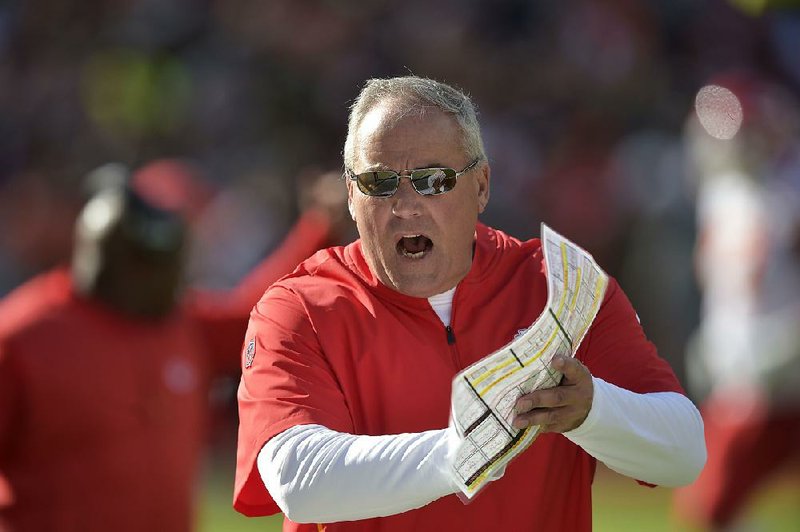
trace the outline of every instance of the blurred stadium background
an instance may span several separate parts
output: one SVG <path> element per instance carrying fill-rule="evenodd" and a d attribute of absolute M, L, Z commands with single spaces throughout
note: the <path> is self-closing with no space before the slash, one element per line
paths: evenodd
<path fill-rule="evenodd" d="M 699 319 L 699 293 L 693 275 L 697 172 L 692 163 L 693 138 L 689 133 L 698 89 L 711 82 L 738 89 L 747 128 L 753 101 L 765 94 L 774 116 L 782 126 L 765 156 L 770 164 L 798 156 L 798 90 L 800 86 L 800 10 L 790 0 L 578 0 L 571 2 L 534 2 L 526 0 L 360 1 L 269 0 L 6 0 L 0 4 L 0 296 L 34 274 L 68 258 L 73 220 L 81 201 L 81 177 L 101 163 L 119 161 L 136 166 L 161 157 L 191 160 L 209 186 L 193 217 L 196 233 L 190 280 L 201 286 L 228 287 L 276 244 L 296 216 L 298 184 L 321 172 L 338 169 L 349 104 L 366 78 L 411 73 L 439 79 L 468 90 L 478 104 L 493 173 L 492 201 L 483 220 L 522 238 L 536 235 L 543 220 L 586 247 L 627 291 L 648 334 L 685 382 L 684 348 Z M 200 530 L 268 530 L 263 520 L 248 521 L 229 510 L 235 416 L 233 381 L 218 385 L 212 399 L 219 413 L 210 438 L 210 457 L 201 507 Z M 670 519 L 669 490 L 648 491 L 601 471 L 595 489 L 598 530 L 680 530 Z M 752 517 L 759 530 L 800 530 L 800 492 L 789 482 L 778 479 L 768 498 L 760 498 Z"/>

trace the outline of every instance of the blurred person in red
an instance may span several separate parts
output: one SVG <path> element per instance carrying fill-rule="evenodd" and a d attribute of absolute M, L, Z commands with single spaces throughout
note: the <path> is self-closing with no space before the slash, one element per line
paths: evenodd
<path fill-rule="evenodd" d="M 697 176 L 698 235 L 695 253 L 696 269 L 702 296 L 701 322 L 689 345 L 687 356 L 688 380 L 695 395 L 701 398 L 708 452 L 708 462 L 696 483 L 676 491 L 675 506 L 679 518 L 713 531 L 740 526 L 755 495 L 784 467 L 796 465 L 800 454 L 800 250 L 800 108 L 796 99 L 780 86 L 752 76 L 726 76 L 710 86 L 715 96 L 688 121 L 686 136 Z M 759 527 L 745 522 L 746 529 Z M 733 116 L 741 120 L 731 125 Z"/>
<path fill-rule="evenodd" d="M 0 301 L 0 526 L 16 532 L 51 530 L 66 531 L 192 531 L 199 464 L 205 439 L 209 384 L 215 374 L 238 374 L 238 356 L 250 309 L 266 287 L 320 247 L 337 241 L 338 221 L 347 219 L 343 193 L 338 204 L 329 193 L 321 204 L 311 201 L 282 244 L 233 290 L 224 294 L 182 290 L 188 231 L 184 209 L 187 189 L 169 186 L 175 194 L 166 193 L 163 180 L 176 177 L 173 186 L 188 177 L 159 173 L 155 183 L 147 166 L 130 178 L 122 165 L 107 165 L 90 174 L 87 180 L 95 190 L 77 218 L 72 263 L 28 281 Z"/>

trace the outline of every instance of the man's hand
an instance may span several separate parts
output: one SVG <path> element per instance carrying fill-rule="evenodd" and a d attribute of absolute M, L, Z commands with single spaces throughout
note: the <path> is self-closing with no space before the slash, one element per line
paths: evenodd
<path fill-rule="evenodd" d="M 593 385 L 591 373 L 580 361 L 571 357 L 555 356 L 551 362 L 551 367 L 561 372 L 563 376 L 560 384 L 553 388 L 537 390 L 522 396 L 516 402 L 516 415 L 512 424 L 520 429 L 539 424 L 541 432 L 552 432 L 563 433 L 574 429 L 581 425 L 586 418 L 591 408 L 593 399 Z"/>

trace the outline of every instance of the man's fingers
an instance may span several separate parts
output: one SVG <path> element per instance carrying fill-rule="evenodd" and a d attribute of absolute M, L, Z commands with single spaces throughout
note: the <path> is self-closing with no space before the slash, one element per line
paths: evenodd
<path fill-rule="evenodd" d="M 578 360 L 573 357 L 566 357 L 559 355 L 553 358 L 551 362 L 551 367 L 562 373 L 564 377 L 561 384 L 573 384 L 590 375 L 585 366 Z"/>
<path fill-rule="evenodd" d="M 550 364 L 554 369 L 562 373 L 564 377 L 559 385 L 552 388 L 536 390 L 519 398 L 515 405 L 515 416 L 513 420 L 513 426 L 521 429 L 538 424 L 543 432 L 563 432 L 574 429 L 586 419 L 593 400 L 593 384 L 590 372 L 580 361 L 570 357 L 554 357 Z"/>
<path fill-rule="evenodd" d="M 551 367 L 563 374 L 564 378 L 559 385 L 551 388 L 537 390 L 522 396 L 516 401 L 516 412 L 523 413 L 535 408 L 546 408 L 564 406 L 572 403 L 575 399 L 575 386 L 591 380 L 591 376 L 587 368 L 579 361 L 571 357 L 555 356 L 551 362 Z"/>
<path fill-rule="evenodd" d="M 517 415 L 513 421 L 513 427 L 520 429 L 538 425 L 541 432 L 562 432 L 571 429 L 576 416 L 574 407 L 565 406 L 563 407 L 540 409 L 535 409 L 524 414 Z"/>
<path fill-rule="evenodd" d="M 538 390 L 522 396 L 517 400 L 516 407 L 516 412 L 520 413 L 524 413 L 536 408 L 552 408 L 566 405 L 569 401 L 569 390 L 560 386 L 553 388 Z"/>
<path fill-rule="evenodd" d="M 557 422 L 557 414 L 556 409 L 536 409 L 526 413 L 517 415 L 513 421 L 513 426 L 519 429 L 523 429 L 530 426 L 539 425 L 542 429 Z"/>

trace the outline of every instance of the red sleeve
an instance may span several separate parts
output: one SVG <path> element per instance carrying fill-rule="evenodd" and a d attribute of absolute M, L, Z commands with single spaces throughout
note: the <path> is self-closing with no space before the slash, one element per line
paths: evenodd
<path fill-rule="evenodd" d="M 11 505 L 14 499 L 13 492 L 3 473 L 3 464 L 8 463 L 14 444 L 13 439 L 18 430 L 21 415 L 20 396 L 19 390 L 20 380 L 18 373 L 14 369 L 9 355 L 2 339 L 0 337 L 0 509 Z"/>
<path fill-rule="evenodd" d="M 353 424 L 342 392 L 319 343 L 315 330 L 301 302 L 293 292 L 281 286 L 271 288 L 253 311 L 246 335 L 242 358 L 242 375 L 238 393 L 239 416 L 240 422 L 237 452 L 237 466 L 234 493 L 234 507 L 243 514 L 253 516 L 278 513 L 279 509 L 266 490 L 257 470 L 256 458 L 263 445 L 273 436 L 293 426 L 303 424 L 319 424 L 338 431 L 353 432 Z"/>
<path fill-rule="evenodd" d="M 685 394 L 670 365 L 658 355 L 656 348 L 646 337 L 635 312 L 630 302 L 615 280 L 610 279 L 604 301 L 586 337 L 582 343 L 576 355 L 588 368 L 592 375 L 626 389 L 639 393 L 670 391 Z"/>
<path fill-rule="evenodd" d="M 195 291 L 189 296 L 190 311 L 199 322 L 207 345 L 213 356 L 211 363 L 214 373 L 237 373 L 239 366 L 239 360 L 235 355 L 240 349 L 251 309 L 271 284 L 294 270 L 298 264 L 329 243 L 331 236 L 331 226 L 328 217 L 316 211 L 308 210 L 298 221 L 284 239 L 279 247 L 266 258 L 235 288 L 228 292 Z"/>

